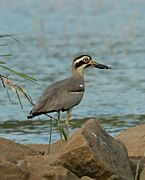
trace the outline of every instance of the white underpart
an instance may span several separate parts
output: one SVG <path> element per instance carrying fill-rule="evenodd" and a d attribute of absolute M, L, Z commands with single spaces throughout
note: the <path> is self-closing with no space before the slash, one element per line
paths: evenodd
<path fill-rule="evenodd" d="M 71 94 L 83 94 L 83 92 L 71 92 Z"/>

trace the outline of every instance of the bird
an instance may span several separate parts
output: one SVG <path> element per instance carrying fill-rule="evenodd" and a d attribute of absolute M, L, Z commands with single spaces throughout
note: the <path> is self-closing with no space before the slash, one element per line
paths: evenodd
<path fill-rule="evenodd" d="M 111 67 L 102 64 L 95 61 L 88 55 L 80 55 L 80 56 L 74 59 L 72 63 L 72 71 L 71 76 L 63 80 L 58 81 L 53 83 L 46 88 L 36 102 L 30 113 L 27 117 L 29 119 L 33 118 L 37 116 L 44 115 L 49 114 L 47 113 L 57 112 L 57 117 L 58 125 L 60 125 L 60 112 L 62 112 L 67 111 L 65 124 L 68 130 L 69 126 L 71 113 L 73 107 L 78 105 L 81 101 L 85 91 L 84 75 L 84 71 L 86 68 L 93 67 L 101 69 L 111 69 Z"/>

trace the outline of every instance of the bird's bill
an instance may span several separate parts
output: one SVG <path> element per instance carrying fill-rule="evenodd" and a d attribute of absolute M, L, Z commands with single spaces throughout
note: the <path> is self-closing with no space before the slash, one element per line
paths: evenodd
<path fill-rule="evenodd" d="M 110 69 L 112 68 L 106 65 L 101 64 L 93 60 L 92 59 L 89 63 L 90 66 L 95 67 L 101 69 Z"/>

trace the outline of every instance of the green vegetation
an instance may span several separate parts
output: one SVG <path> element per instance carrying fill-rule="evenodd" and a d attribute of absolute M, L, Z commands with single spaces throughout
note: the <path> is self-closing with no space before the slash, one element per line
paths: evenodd
<path fill-rule="evenodd" d="M 8 89 L 11 88 L 9 89 L 13 90 L 15 94 L 16 93 L 17 98 L 22 109 L 23 109 L 22 101 L 21 100 L 20 96 L 21 94 L 33 105 L 32 99 L 31 98 L 22 87 L 22 86 L 16 83 L 11 77 L 12 74 L 16 75 L 16 76 L 32 82 L 35 83 L 36 83 L 36 79 L 25 74 L 17 71 L 8 67 L 8 64 L 3 60 L 4 56 L 5 58 L 10 56 L 12 55 L 8 53 L 6 54 L 1 54 L 0 52 L 0 81 L 2 82 L 3 88 L 5 88 L 7 91 L 8 97 L 10 101 L 10 97 Z M 13 39 L 17 42 L 22 44 L 21 42 L 14 37 L 14 35 L 4 34 L 0 34 L 0 41 L 2 38 L 6 38 L 8 37 Z M 8 44 L 0 44 L 0 46 L 5 46 Z M 2 57 L 2 61 L 1 59 Z"/>

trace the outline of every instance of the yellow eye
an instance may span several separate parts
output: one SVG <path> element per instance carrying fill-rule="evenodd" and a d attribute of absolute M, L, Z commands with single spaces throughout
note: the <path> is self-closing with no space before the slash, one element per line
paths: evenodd
<path fill-rule="evenodd" d="M 90 62 L 89 61 L 89 58 L 86 57 L 82 60 L 86 63 Z"/>

